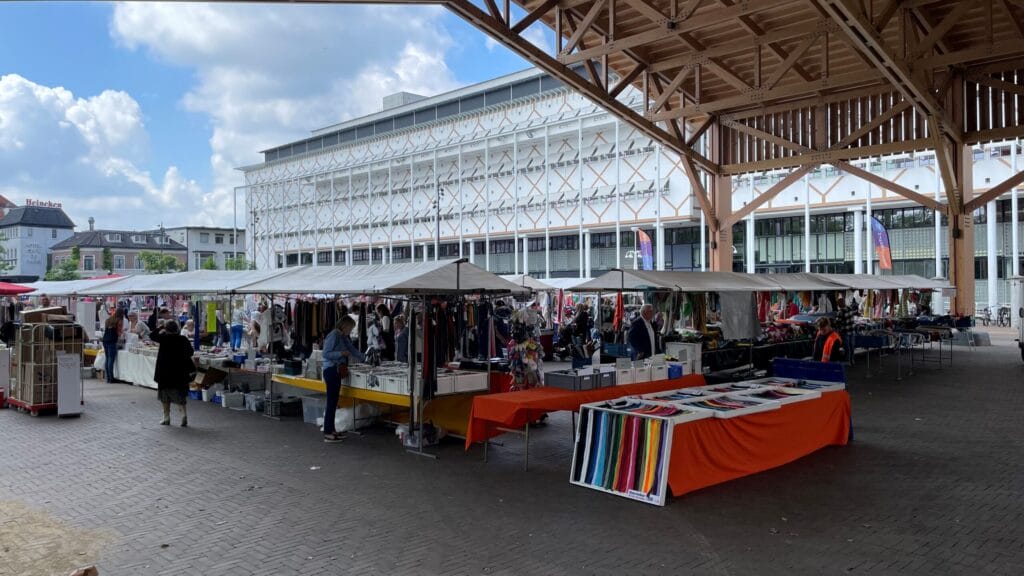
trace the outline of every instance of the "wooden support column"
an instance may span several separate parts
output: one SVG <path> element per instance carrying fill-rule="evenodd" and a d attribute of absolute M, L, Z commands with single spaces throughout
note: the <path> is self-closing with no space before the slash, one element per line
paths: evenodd
<path fill-rule="evenodd" d="M 709 270 L 731 272 L 733 267 L 732 212 L 732 197 L 731 176 L 709 174 L 708 179 L 710 187 L 709 193 L 714 217 L 708 220 L 709 236 L 708 255 L 709 253 Z M 715 118 L 708 132 L 708 149 L 714 163 L 720 163 L 724 155 L 723 147 L 729 144 L 722 138 L 722 124 Z"/>
<path fill-rule="evenodd" d="M 733 243 L 731 218 L 732 194 L 731 177 L 727 175 L 710 176 L 716 219 L 709 225 L 711 242 L 709 246 L 710 262 L 710 269 L 714 271 L 733 272 Z"/>
<path fill-rule="evenodd" d="M 973 213 L 950 209 L 949 214 L 950 256 L 949 267 L 949 280 L 957 289 L 951 304 L 951 311 L 956 314 L 971 315 L 975 313 L 975 250 Z M 973 152 L 970 146 L 953 145 L 952 150 L 955 179 L 960 188 L 961 199 L 966 204 L 973 196 Z"/>

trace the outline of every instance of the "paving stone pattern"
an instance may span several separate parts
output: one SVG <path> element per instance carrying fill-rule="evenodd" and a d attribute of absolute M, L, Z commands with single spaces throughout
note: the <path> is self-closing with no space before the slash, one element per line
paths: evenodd
<path fill-rule="evenodd" d="M 865 379 L 862 362 L 850 372 L 856 439 L 852 446 L 827 448 L 787 466 L 671 500 L 663 509 L 569 485 L 570 435 L 568 414 L 553 415 L 550 425 L 532 433 L 530 471 L 522 471 L 523 440 L 507 435 L 485 465 L 479 446 L 465 453 L 457 440 L 440 446 L 436 461 L 407 454 L 390 431 L 382 427 L 338 445 L 325 445 L 313 426 L 192 402 L 189 429 L 158 426 L 159 408 L 153 390 L 88 381 L 86 413 L 80 418 L 34 417 L 0 410 L 0 499 L 40 509 L 78 529 L 99 530 L 115 535 L 97 560 L 102 575 L 557 574 L 1020 574 L 1024 565 L 1024 366 L 1013 343 L 1004 338 L 993 348 L 957 351 L 952 369 L 920 368 L 915 375 L 896 383 L 894 358 L 885 359 L 882 372 Z"/>

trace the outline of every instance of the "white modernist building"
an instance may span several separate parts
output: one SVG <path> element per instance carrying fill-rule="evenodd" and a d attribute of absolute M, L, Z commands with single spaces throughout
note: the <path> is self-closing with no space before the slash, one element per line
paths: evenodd
<path fill-rule="evenodd" d="M 219 227 L 184 226 L 163 229 L 163 233 L 171 239 L 185 246 L 188 250 L 187 265 L 189 270 L 201 269 L 206 261 L 212 258 L 217 268 L 223 270 L 227 261 L 236 257 L 246 257 L 245 230 Z"/>
<path fill-rule="evenodd" d="M 385 100 L 384 111 L 314 131 L 310 137 L 265 151 L 263 163 L 242 168 L 251 255 L 259 268 L 401 262 L 413 259 L 465 257 L 498 274 L 528 273 L 542 277 L 591 276 L 616 267 L 634 267 L 634 230 L 645 230 L 654 241 L 656 269 L 702 269 L 706 264 L 706 231 L 678 157 L 543 73 L 531 69 L 429 98 L 404 93 Z M 873 215 L 889 227 L 895 272 L 945 276 L 948 251 L 943 218 L 890 192 L 832 168 L 822 168 L 790 187 L 734 228 L 735 269 L 755 271 L 878 271 L 865 228 Z M 1008 303 L 1008 277 L 1019 273 L 1020 211 L 1014 190 L 975 215 L 977 288 L 979 302 Z M 854 163 L 922 194 L 944 197 L 931 153 L 861 160 Z M 980 193 L 1019 169 L 1019 144 L 1011 142 L 976 149 L 974 181 Z M 779 180 L 780 174 L 737 175 L 733 183 L 734 211 Z M 639 109 L 639 96 L 626 92 L 622 98 Z"/>

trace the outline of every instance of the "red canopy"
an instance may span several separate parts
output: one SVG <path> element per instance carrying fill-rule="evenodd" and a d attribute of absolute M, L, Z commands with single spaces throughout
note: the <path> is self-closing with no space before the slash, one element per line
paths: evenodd
<path fill-rule="evenodd" d="M 22 285 L 4 282 L 0 282 L 0 295 L 15 295 L 34 291 L 33 288 Z"/>

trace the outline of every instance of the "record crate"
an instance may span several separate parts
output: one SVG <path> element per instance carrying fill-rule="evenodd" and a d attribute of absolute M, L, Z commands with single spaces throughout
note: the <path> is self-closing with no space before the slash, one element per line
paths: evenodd
<path fill-rule="evenodd" d="M 45 323 L 23 324 L 17 329 L 13 360 L 16 364 L 15 376 L 9 400 L 11 405 L 36 413 L 40 410 L 55 408 L 57 400 L 57 352 L 75 353 L 81 360 L 84 336 L 80 326 L 69 322 L 58 323 Z"/>

